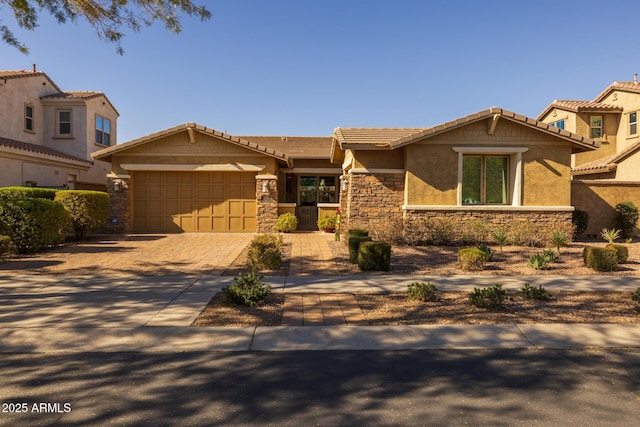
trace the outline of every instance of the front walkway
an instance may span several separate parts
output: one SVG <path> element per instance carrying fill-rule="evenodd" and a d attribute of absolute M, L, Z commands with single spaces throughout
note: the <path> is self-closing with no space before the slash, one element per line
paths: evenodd
<path fill-rule="evenodd" d="M 336 257 L 330 245 L 336 245 L 335 241 L 334 234 L 330 233 L 316 232 L 295 232 L 297 233 L 284 234 L 285 238 L 285 242 L 292 245 L 289 272 L 289 276 L 336 276 L 348 274 L 345 270 L 345 259 L 340 256 Z M 339 242 L 338 245 L 344 245 L 344 242 Z"/>

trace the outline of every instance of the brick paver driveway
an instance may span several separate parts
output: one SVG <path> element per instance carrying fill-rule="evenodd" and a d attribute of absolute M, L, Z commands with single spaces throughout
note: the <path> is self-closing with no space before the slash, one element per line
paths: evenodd
<path fill-rule="evenodd" d="M 137 234 L 113 237 L 108 236 L 79 244 L 66 245 L 34 256 L 10 260 L 0 263 L 0 273 L 33 274 L 100 275 L 115 275 L 119 276 L 183 274 L 208 275 L 220 275 L 237 258 L 253 237 L 253 233 L 185 233 L 181 234 Z"/>

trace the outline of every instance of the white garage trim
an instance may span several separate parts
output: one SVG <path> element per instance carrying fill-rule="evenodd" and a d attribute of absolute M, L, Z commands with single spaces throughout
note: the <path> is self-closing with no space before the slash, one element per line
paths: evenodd
<path fill-rule="evenodd" d="M 267 165 L 258 165 L 234 163 L 227 163 L 225 164 L 122 164 L 120 165 L 122 169 L 130 171 L 202 171 L 213 172 L 217 171 L 224 172 L 258 172 L 263 170 Z"/>

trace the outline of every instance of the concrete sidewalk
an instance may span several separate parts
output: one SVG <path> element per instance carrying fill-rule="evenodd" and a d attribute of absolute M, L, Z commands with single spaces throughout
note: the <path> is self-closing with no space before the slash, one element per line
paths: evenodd
<path fill-rule="evenodd" d="M 615 347 L 640 347 L 640 325 L 527 324 L 491 325 L 337 326 L 218 328 L 188 327 L 217 291 L 232 282 L 233 277 L 183 276 L 90 277 L 53 277 L 29 275 L 17 276 L 0 276 L 0 353 L 32 352 L 199 351 L 363 350 L 404 349 L 535 348 Z M 356 293 L 404 291 L 409 283 L 416 281 L 431 281 L 441 290 L 466 290 L 500 283 L 506 288 L 520 288 L 526 283 L 536 286 L 541 285 L 551 291 L 560 289 L 633 291 L 640 286 L 640 277 L 574 276 L 570 277 L 546 276 L 503 277 L 495 276 L 449 276 L 443 277 L 386 275 L 348 276 L 266 277 L 264 281 L 272 285 L 275 292 Z"/>

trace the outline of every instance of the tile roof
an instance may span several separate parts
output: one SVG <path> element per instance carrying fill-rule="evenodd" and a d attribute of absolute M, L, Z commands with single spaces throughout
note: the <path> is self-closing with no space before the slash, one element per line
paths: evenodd
<path fill-rule="evenodd" d="M 345 144 L 355 144 L 368 145 L 382 147 L 387 147 L 392 142 L 397 140 L 414 134 L 426 128 L 349 128 L 338 127 L 334 131 L 334 136 L 341 146 Z"/>
<path fill-rule="evenodd" d="M 61 89 L 50 79 L 46 73 L 38 71 L 35 72 L 23 70 L 0 70 L 0 79 L 6 80 L 20 78 L 33 77 L 42 76 L 46 78 L 55 90 L 61 91 Z"/>
<path fill-rule="evenodd" d="M 618 153 L 613 155 L 608 156 L 577 166 L 572 169 L 572 173 L 577 175 L 597 173 L 606 172 L 615 170 L 620 162 L 624 161 L 625 158 L 640 150 L 640 142 L 636 142 Z"/>
<path fill-rule="evenodd" d="M 594 100 L 596 102 L 600 101 L 606 97 L 611 91 L 616 90 L 635 93 L 640 93 L 640 82 L 636 81 L 629 82 L 615 82 L 610 85 L 601 92 Z"/>
<path fill-rule="evenodd" d="M 102 97 L 104 97 L 114 111 L 119 115 L 118 111 L 116 109 L 104 93 L 99 91 L 61 91 L 58 93 L 52 94 L 40 97 L 43 99 L 74 99 L 87 100 Z"/>
<path fill-rule="evenodd" d="M 236 136 L 237 138 L 261 145 L 283 153 L 291 158 L 328 159 L 332 143 L 332 137 L 328 136 Z"/>
<path fill-rule="evenodd" d="M 93 164 L 92 161 L 73 156 L 47 147 L 39 145 L 23 142 L 2 137 L 0 137 L 0 147 L 6 147 L 29 152 L 51 156 L 74 161 L 81 162 L 88 164 Z"/>

